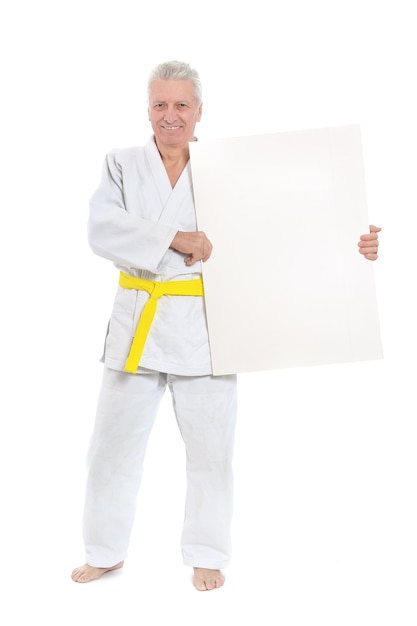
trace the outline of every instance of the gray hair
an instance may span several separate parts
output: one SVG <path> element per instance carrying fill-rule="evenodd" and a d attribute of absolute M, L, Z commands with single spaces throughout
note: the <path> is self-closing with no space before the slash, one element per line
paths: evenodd
<path fill-rule="evenodd" d="M 187 63 L 178 61 L 170 61 L 159 64 L 155 67 L 149 75 L 148 84 L 148 98 L 149 96 L 152 83 L 156 80 L 188 80 L 193 84 L 195 96 L 199 106 L 202 102 L 202 87 L 200 78 L 198 72 Z"/>

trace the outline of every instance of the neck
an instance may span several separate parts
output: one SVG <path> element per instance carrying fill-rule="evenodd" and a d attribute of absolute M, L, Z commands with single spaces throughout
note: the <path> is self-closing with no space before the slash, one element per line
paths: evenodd
<path fill-rule="evenodd" d="M 185 165 L 189 159 L 189 149 L 188 144 L 179 146 L 172 146 L 160 145 L 155 138 L 155 142 L 159 152 L 162 160 L 165 164 L 173 166 L 181 164 Z"/>

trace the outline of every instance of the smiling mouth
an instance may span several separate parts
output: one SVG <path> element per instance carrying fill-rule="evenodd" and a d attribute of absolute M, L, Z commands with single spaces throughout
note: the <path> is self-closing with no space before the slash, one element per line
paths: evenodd
<path fill-rule="evenodd" d="M 167 130 L 176 130 L 181 128 L 181 126 L 164 126 L 164 129 Z"/>

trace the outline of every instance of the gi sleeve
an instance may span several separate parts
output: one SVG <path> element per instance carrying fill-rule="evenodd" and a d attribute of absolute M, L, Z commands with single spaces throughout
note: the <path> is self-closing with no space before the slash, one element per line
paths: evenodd
<path fill-rule="evenodd" d="M 153 273 L 160 273 L 163 263 L 163 259 L 178 229 L 157 222 L 145 219 L 127 210 L 124 197 L 123 169 L 117 158 L 117 151 L 112 151 L 107 155 L 103 166 L 101 182 L 98 188 L 91 198 L 88 223 L 88 242 L 94 253 L 112 261 L 118 265 L 134 268 L 147 270 Z"/>

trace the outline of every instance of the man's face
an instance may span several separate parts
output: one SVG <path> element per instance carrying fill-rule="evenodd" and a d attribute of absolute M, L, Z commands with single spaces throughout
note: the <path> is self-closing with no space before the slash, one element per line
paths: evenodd
<path fill-rule="evenodd" d="M 156 80 L 151 84 L 148 111 L 150 121 L 159 147 L 181 147 L 193 140 L 196 123 L 201 120 L 202 105 L 198 105 L 194 92 L 194 85 L 189 80 Z"/>

